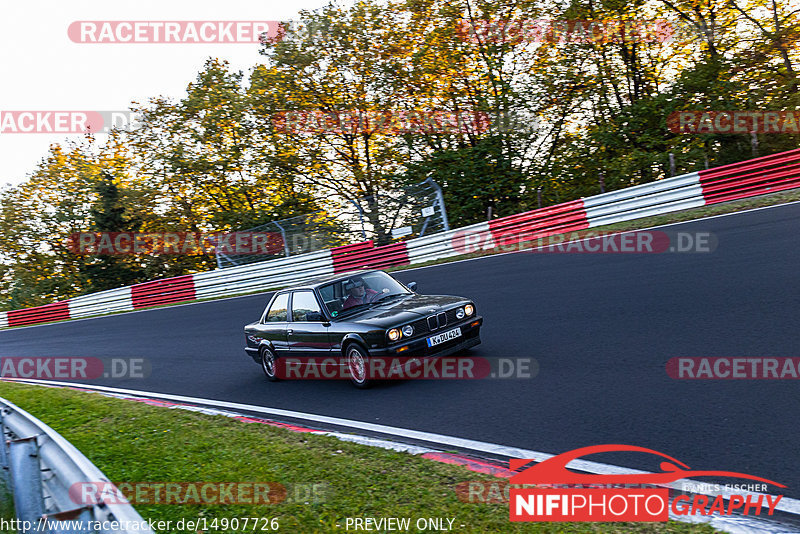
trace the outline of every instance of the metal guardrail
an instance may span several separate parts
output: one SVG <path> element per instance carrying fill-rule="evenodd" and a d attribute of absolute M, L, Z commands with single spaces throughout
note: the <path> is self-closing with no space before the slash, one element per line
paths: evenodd
<path fill-rule="evenodd" d="M 195 298 L 200 299 L 227 296 L 272 288 L 333 273 L 333 269 L 330 251 L 326 250 L 311 252 L 302 255 L 206 272 L 193 275 L 195 287 Z"/>
<path fill-rule="evenodd" d="M 106 313 L 130 310 L 130 287 L 124 287 L 72 298 L 69 301 L 69 310 L 71 318 L 89 317 L 95 314 L 97 309 L 104 309 Z"/>
<path fill-rule="evenodd" d="M 699 173 L 690 173 L 652 183 L 590 197 L 583 200 L 587 215 L 590 220 L 590 226 L 598 226 L 666 213 L 701 206 L 705 204 L 702 187 L 699 182 Z"/>
<path fill-rule="evenodd" d="M 154 534 L 148 523 L 130 505 L 104 501 L 99 494 L 85 500 L 99 504 L 77 504 L 70 490 L 74 485 L 89 482 L 110 484 L 108 478 L 69 442 L 48 426 L 32 415 L 4 399 L 0 398 L 0 429 L 4 438 L 0 451 L 0 462 L 2 477 L 7 489 L 12 494 L 19 533 L 82 533 L 119 534 L 131 532 Z M 104 484 L 104 492 L 112 487 Z"/>
<path fill-rule="evenodd" d="M 707 204 L 722 202 L 800 187 L 800 148 L 789 151 L 762 157 L 701 171 L 699 173 L 705 199 Z"/>
<path fill-rule="evenodd" d="M 541 238 L 558 233 L 575 231 L 793 188 L 800 187 L 800 149 L 679 176 L 581 199 L 438 233 L 418 232 L 421 236 L 378 247 L 368 241 L 181 277 L 154 281 L 97 293 L 39 307 L 0 313 L 0 328 L 38 324 L 45 322 L 140 309 L 152 305 L 185 302 L 196 299 L 230 296 L 285 286 L 317 276 L 365 267 L 384 268 L 397 265 L 415 264 Z"/>

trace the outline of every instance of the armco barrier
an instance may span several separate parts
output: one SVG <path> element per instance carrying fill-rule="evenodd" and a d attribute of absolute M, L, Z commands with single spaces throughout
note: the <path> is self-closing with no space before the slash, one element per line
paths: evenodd
<path fill-rule="evenodd" d="M 109 290 L 69 299 L 69 313 L 71 318 L 78 318 L 91 316 L 96 314 L 98 309 L 102 309 L 106 313 L 130 311 L 134 310 L 133 304 L 131 296 L 132 291 L 132 287 L 123 287 L 117 289 Z"/>
<path fill-rule="evenodd" d="M 68 301 L 63 301 L 36 307 L 7 312 L 8 326 L 17 326 L 70 319 Z"/>
<path fill-rule="evenodd" d="M 441 259 L 495 247 L 488 221 L 450 231 L 417 238 L 406 242 L 409 259 L 411 264 L 416 264 L 437 259 Z"/>
<path fill-rule="evenodd" d="M 687 174 L 617 191 L 607 193 L 583 199 L 583 201 L 590 227 L 594 227 L 696 207 L 704 205 L 703 191 L 700 185 L 698 173 Z"/>
<path fill-rule="evenodd" d="M 333 263 L 334 273 L 338 273 L 365 268 L 383 268 L 400 265 L 405 265 L 410 262 L 406 248 L 406 242 L 400 242 L 377 247 L 373 247 L 373 240 L 349 245 L 332 248 L 331 253 Z"/>
<path fill-rule="evenodd" d="M 96 532 L 104 534 L 132 532 L 154 534 L 147 522 L 129 505 L 116 502 L 104 502 L 98 490 L 93 499 L 87 499 L 101 504 L 80 504 L 75 502 L 69 492 L 73 485 L 88 482 L 110 483 L 107 477 L 70 443 L 48 426 L 30 414 L 0 397 L 0 433 L 3 439 L 0 445 L 0 464 L 6 486 L 13 495 L 15 514 L 20 521 L 28 521 L 32 528 L 18 530 L 22 532 L 44 532 L 73 533 Z"/>
<path fill-rule="evenodd" d="M 131 301 L 134 308 L 139 309 L 153 306 L 187 301 L 195 299 L 194 283 L 191 274 L 172 278 L 159 280 L 138 284 L 131 286 Z"/>
<path fill-rule="evenodd" d="M 794 188 L 800 186 L 800 149 L 794 150 L 741 162 L 699 172 L 704 197 L 707 205 Z"/>
<path fill-rule="evenodd" d="M 514 241 L 525 241 L 560 233 L 579 230 L 587 228 L 589 225 L 582 199 L 553 206 L 505 217 L 489 221 L 489 228 L 496 244 L 502 245 L 510 238 Z"/>
<path fill-rule="evenodd" d="M 322 250 L 301 255 L 201 273 L 193 275 L 196 298 L 200 299 L 231 295 L 267 289 L 331 274 L 334 273 L 330 250 Z"/>
<path fill-rule="evenodd" d="M 449 231 L 377 247 L 370 241 L 252 264 L 151 282 L 80 297 L 40 307 L 0 313 L 0 328 L 32 324 L 144 308 L 149 306 L 253 292 L 288 285 L 320 276 L 364 268 L 378 268 L 421 263 L 543 238 L 554 234 L 574 231 L 793 188 L 800 187 L 800 149 L 679 176 L 493 220 Z"/>

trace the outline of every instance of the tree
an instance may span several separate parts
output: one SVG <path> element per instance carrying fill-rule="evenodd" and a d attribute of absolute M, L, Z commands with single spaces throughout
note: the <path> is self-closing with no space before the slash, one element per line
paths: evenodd
<path fill-rule="evenodd" d="M 141 227 L 142 221 L 136 217 L 127 216 L 125 207 L 122 203 L 123 197 L 120 192 L 117 181 L 111 173 L 103 169 L 93 187 L 98 198 L 90 211 L 93 220 L 91 230 L 97 232 L 137 232 Z M 135 260 L 129 256 L 101 254 L 83 262 L 80 266 L 80 275 L 84 281 L 84 287 L 87 292 L 92 292 L 115 288 L 147 280 L 145 270 L 141 264 L 137 265 Z"/>

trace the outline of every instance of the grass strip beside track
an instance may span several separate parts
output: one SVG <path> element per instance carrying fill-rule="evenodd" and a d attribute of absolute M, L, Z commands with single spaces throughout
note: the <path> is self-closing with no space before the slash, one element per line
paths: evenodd
<path fill-rule="evenodd" d="M 0 395 L 41 419 L 70 441 L 114 482 L 278 482 L 290 489 L 304 483 L 328 485 L 322 502 L 287 502 L 271 505 L 135 505 L 144 519 L 177 521 L 181 519 L 262 517 L 279 519 L 281 532 L 345 532 L 346 517 L 410 517 L 413 523 L 418 517 L 454 518 L 454 532 L 607 532 L 611 533 L 714 532 L 711 527 L 674 522 L 661 524 L 633 523 L 511 524 L 507 504 L 474 504 L 459 502 L 453 487 L 461 481 L 498 479 L 454 466 L 403 453 L 338 440 L 334 437 L 298 432 L 262 424 L 252 424 L 225 417 L 164 408 L 72 390 L 40 387 L 4 382 L 0 384 Z M 236 532 L 210 529 L 206 532 Z"/>

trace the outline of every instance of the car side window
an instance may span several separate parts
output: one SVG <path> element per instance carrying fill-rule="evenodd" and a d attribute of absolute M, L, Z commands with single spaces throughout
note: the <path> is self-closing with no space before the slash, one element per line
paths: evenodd
<path fill-rule="evenodd" d="M 273 302 L 265 318 L 265 322 L 283 322 L 287 321 L 288 311 L 288 301 L 289 293 L 285 293 L 277 296 Z"/>
<path fill-rule="evenodd" d="M 322 320 L 321 311 L 320 307 L 314 295 L 313 291 L 297 291 L 293 293 L 292 304 L 292 315 L 293 321 L 318 321 Z"/>

